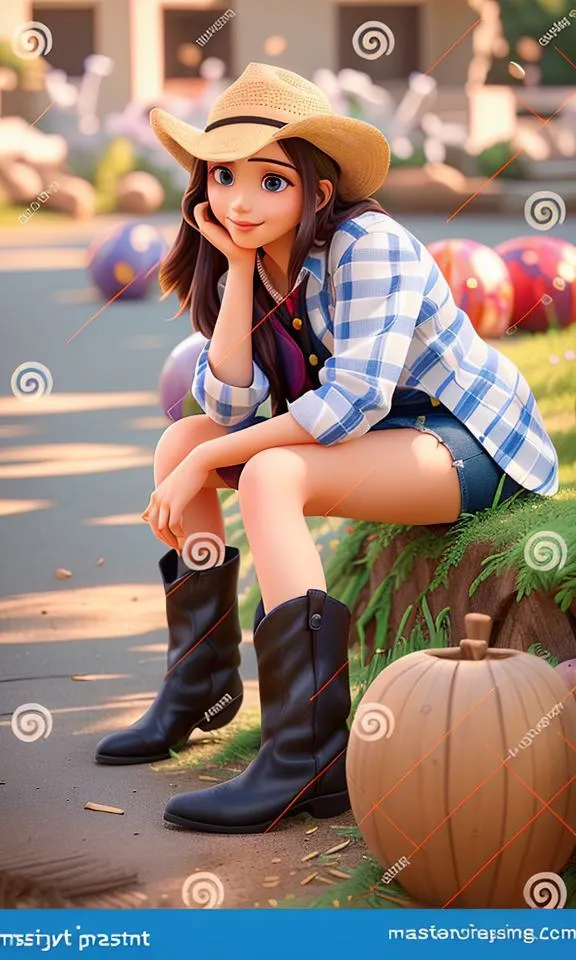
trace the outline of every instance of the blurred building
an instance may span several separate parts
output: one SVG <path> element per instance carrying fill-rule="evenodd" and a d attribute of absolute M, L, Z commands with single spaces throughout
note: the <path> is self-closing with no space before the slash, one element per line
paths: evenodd
<path fill-rule="evenodd" d="M 226 76 L 235 79 L 250 60 L 279 64 L 310 78 L 317 67 L 332 69 L 353 68 L 366 73 L 393 93 L 402 94 L 411 72 L 433 70 L 444 110 L 461 107 L 465 99 L 464 86 L 473 49 L 470 33 L 444 58 L 445 53 L 476 19 L 466 0 L 399 0 L 368 3 L 351 0 L 235 0 L 231 8 L 204 0 L 5 0 L 0 6 L 0 35 L 8 36 L 26 21 L 40 21 L 52 31 L 53 47 L 46 59 L 53 68 L 62 70 L 71 78 L 82 76 L 85 57 L 96 52 L 114 59 L 114 72 L 103 85 L 98 106 L 99 115 L 123 109 L 130 100 L 150 103 L 167 94 L 189 94 L 201 84 L 199 67 L 207 57 L 219 57 L 226 66 Z M 370 59 L 360 57 L 353 49 L 352 38 L 358 26 L 369 21 L 383 21 L 392 31 L 396 42 L 392 55 Z M 203 44 L 196 41 L 229 9 L 234 15 Z"/>

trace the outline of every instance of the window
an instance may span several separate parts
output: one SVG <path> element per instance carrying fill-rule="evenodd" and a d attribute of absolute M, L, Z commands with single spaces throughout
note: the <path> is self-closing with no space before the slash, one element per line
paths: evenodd
<path fill-rule="evenodd" d="M 52 48 L 45 59 L 53 69 L 63 70 L 69 77 L 82 77 L 84 73 L 84 59 L 95 52 L 95 16 L 93 7 L 80 6 L 76 7 L 49 6 L 32 4 L 32 19 L 46 25 L 51 32 L 53 41 Z"/>
<path fill-rule="evenodd" d="M 383 4 L 362 6 L 356 4 L 339 6 L 338 39 L 338 69 L 351 68 L 367 74 L 375 82 L 394 80 L 407 80 L 410 73 L 420 69 L 420 15 L 421 7 L 417 5 L 391 5 Z M 368 21 L 376 21 L 386 24 L 394 34 L 394 47 L 390 55 L 383 55 L 373 59 L 366 59 L 355 52 L 352 42 L 356 29 Z M 366 50 L 377 50 L 376 46 L 368 45 Z"/>
<path fill-rule="evenodd" d="M 208 57 L 220 58 L 229 69 L 232 52 L 232 32 L 234 28 L 233 17 L 216 29 L 204 45 L 197 44 L 196 40 L 203 34 L 230 8 L 225 7 L 205 9 L 164 9 L 164 39 L 165 79 L 196 78 L 200 76 L 199 68 L 202 61 Z"/>

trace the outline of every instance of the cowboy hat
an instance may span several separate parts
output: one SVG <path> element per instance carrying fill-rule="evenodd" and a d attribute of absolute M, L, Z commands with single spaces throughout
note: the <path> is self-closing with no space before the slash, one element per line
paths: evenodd
<path fill-rule="evenodd" d="M 184 168 L 193 173 L 198 161 L 233 161 L 251 156 L 269 143 L 291 137 L 304 138 L 333 158 L 340 167 L 338 190 L 344 200 L 355 201 L 369 197 L 380 187 L 387 175 L 390 157 L 390 148 L 384 135 L 370 123 L 335 114 L 327 97 L 318 86 L 293 72 L 276 66 L 252 62 L 213 104 L 205 131 L 195 127 L 159 108 L 150 111 L 150 125 L 161 143 Z"/>

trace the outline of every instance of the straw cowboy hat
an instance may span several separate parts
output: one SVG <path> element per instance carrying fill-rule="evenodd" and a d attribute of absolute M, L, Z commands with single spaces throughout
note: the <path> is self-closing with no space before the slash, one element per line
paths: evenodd
<path fill-rule="evenodd" d="M 241 76 L 225 90 L 212 106 L 204 132 L 159 108 L 150 111 L 150 124 L 161 143 L 183 167 L 192 173 L 198 161 L 232 161 L 251 156 L 269 143 L 291 137 L 304 138 L 334 159 L 340 166 L 339 192 L 345 200 L 354 201 L 370 197 L 385 180 L 389 168 L 390 150 L 387 140 L 379 130 L 366 122 L 336 114 L 332 109 L 329 100 L 319 87 L 294 72 L 275 66 L 254 62 L 248 64 Z"/>

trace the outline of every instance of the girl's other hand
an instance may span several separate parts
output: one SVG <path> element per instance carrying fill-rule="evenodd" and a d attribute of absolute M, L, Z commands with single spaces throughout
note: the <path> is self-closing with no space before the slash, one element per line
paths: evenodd
<path fill-rule="evenodd" d="M 194 206 L 193 211 L 194 218 L 202 234 L 209 242 L 226 256 L 230 265 L 235 264 L 241 264 L 254 269 L 256 257 L 256 248 L 248 249 L 240 247 L 234 243 L 228 230 L 222 225 L 208 215 L 209 207 L 209 201 L 204 201 Z"/>
<path fill-rule="evenodd" d="M 158 486 L 152 493 L 148 504 L 141 518 L 149 524 L 155 536 L 172 548 L 179 550 L 179 542 L 185 535 L 182 525 L 182 516 L 188 504 L 204 486 L 209 472 L 196 449 L 177 465 L 174 469 Z"/>

